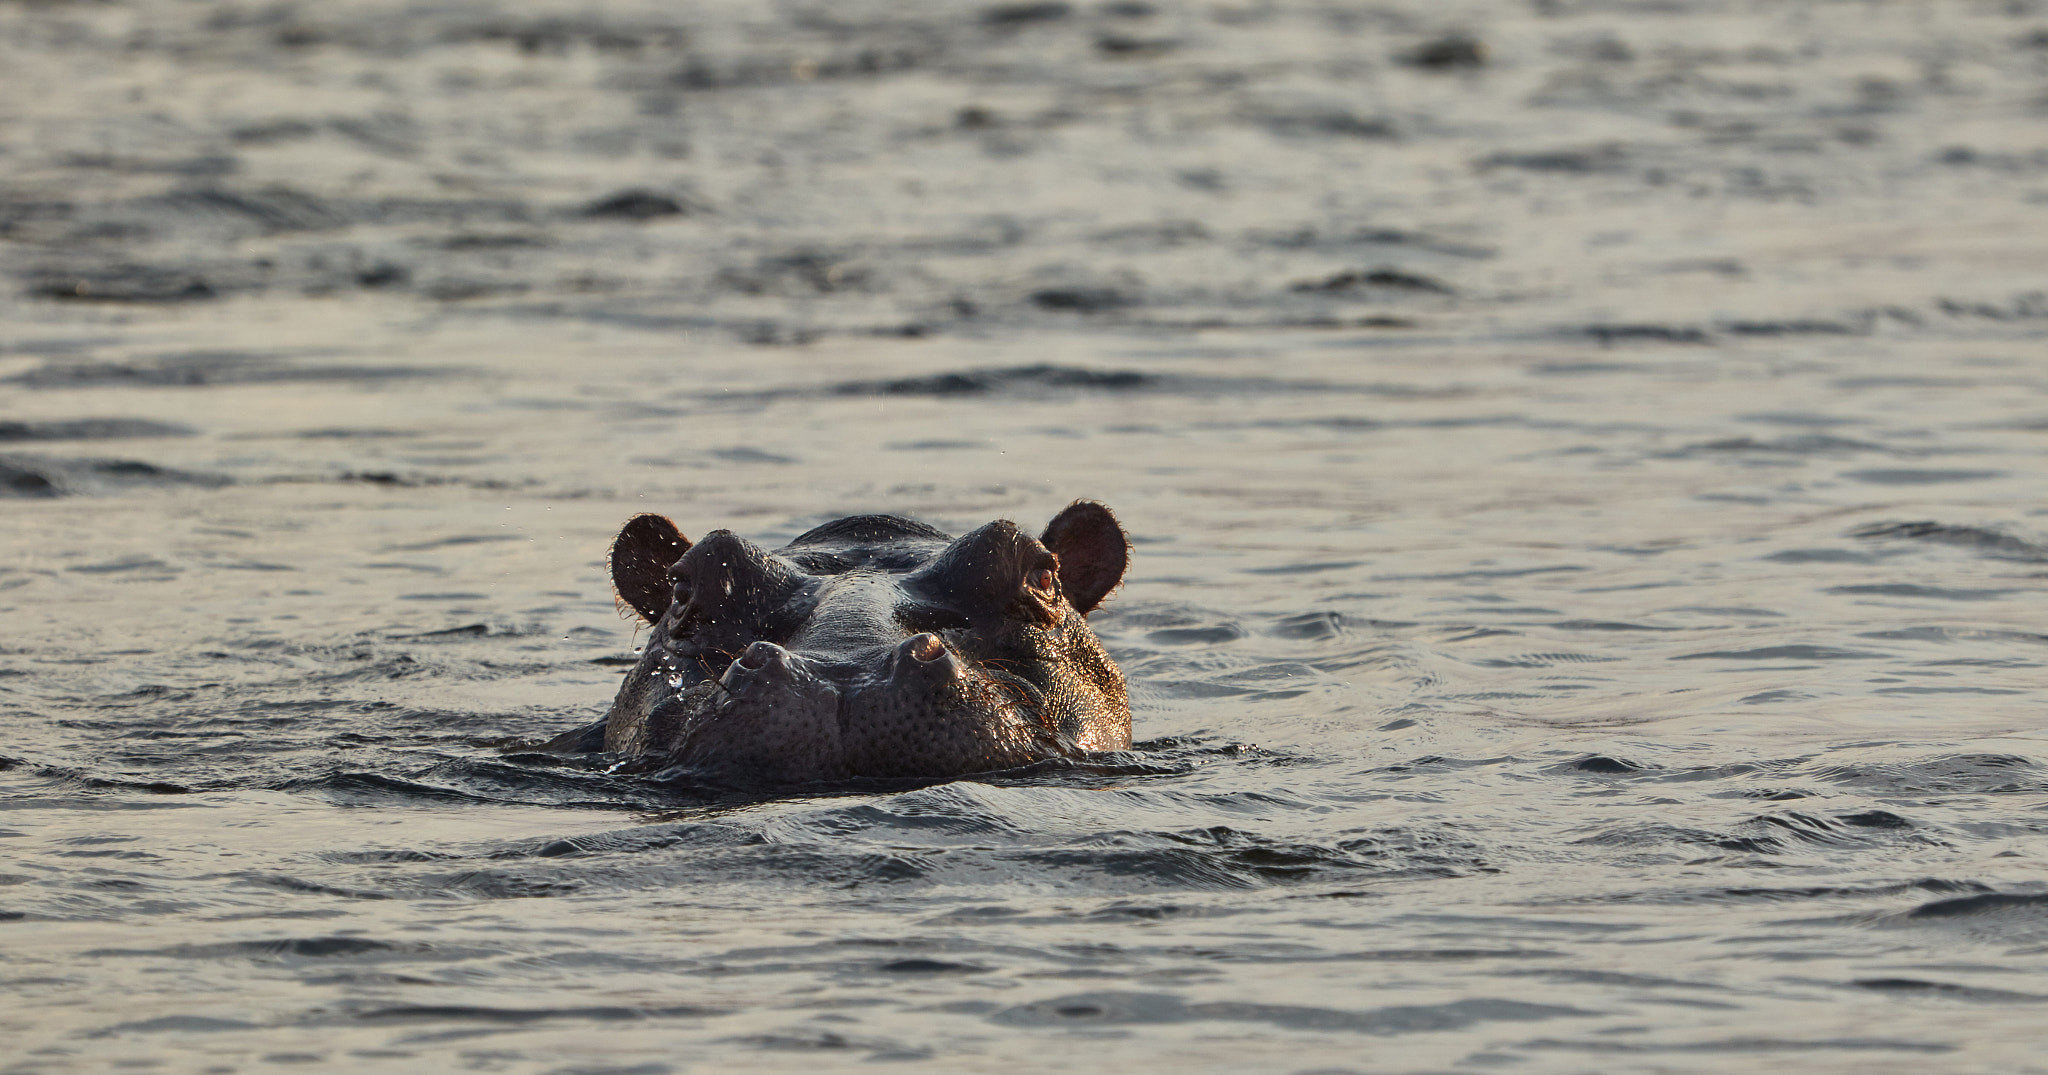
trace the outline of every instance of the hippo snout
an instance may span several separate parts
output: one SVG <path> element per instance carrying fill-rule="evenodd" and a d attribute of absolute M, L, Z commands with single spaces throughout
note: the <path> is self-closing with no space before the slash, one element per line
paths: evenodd
<path fill-rule="evenodd" d="M 773 552 L 721 529 L 692 544 L 664 517 L 643 514 L 628 521 L 612 547 L 612 578 L 620 600 L 652 625 L 653 636 L 601 725 L 603 749 L 669 760 L 742 781 L 801 782 L 864 776 L 952 776 L 1130 745 L 1130 717 L 1123 677 L 1087 626 L 1086 616 L 1122 581 L 1129 541 L 1107 508 L 1084 500 L 1065 509 L 1036 540 L 1008 521 L 997 521 L 956 539 L 922 523 L 891 516 L 853 516 L 817 527 Z M 587 749 L 599 736 L 595 727 L 561 736 L 556 749 Z"/>

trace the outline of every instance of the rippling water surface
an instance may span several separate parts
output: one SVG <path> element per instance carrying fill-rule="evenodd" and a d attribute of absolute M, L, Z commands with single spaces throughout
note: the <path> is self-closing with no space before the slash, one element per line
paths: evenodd
<path fill-rule="evenodd" d="M 2048 749 L 2042 720 L 2048 329 L 2048 8 L 2018 3 L 1051 4 L 253 4 L 0 3 L 0 1072 L 366 1070 L 648 1073 L 896 1065 L 951 1071 L 2036 1071 L 2048 966 Z M 958 532 L 1002 516 L 1034 529 L 1076 496 L 1109 502 L 1136 541 L 1127 585 L 1091 620 L 1132 681 L 1139 745 L 1130 753 L 946 783 L 822 787 L 770 798 L 621 774 L 525 747 L 603 710 L 636 644 L 607 587 L 602 554 L 621 520 L 644 509 L 773 545 L 842 513 L 896 511 Z"/>

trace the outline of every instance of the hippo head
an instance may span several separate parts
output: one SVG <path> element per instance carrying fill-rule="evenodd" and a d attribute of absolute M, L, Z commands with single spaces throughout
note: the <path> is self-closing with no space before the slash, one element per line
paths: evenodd
<path fill-rule="evenodd" d="M 1124 680 L 1084 619 L 1122 580 L 1129 556 L 1126 536 L 1107 508 L 1084 500 L 1064 509 L 1036 540 L 1009 521 L 995 521 L 956 539 L 919 522 L 885 515 L 852 516 L 813 529 L 772 553 L 724 529 L 691 544 L 666 517 L 643 514 L 628 521 L 612 547 L 610 566 L 618 596 L 653 626 L 642 658 L 626 679 L 603 725 L 603 750 L 647 755 L 753 782 L 798 782 L 859 777 L 951 776 L 1130 746 L 1130 717 Z"/>

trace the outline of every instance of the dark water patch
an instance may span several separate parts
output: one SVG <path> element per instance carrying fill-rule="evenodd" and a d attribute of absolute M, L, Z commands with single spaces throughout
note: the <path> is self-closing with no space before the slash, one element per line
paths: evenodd
<path fill-rule="evenodd" d="M 422 551 L 441 548 L 500 542 L 509 542 L 525 540 L 521 535 L 500 533 L 460 535 L 415 543 L 383 546 L 380 550 L 385 552 L 408 551 Z"/>
<path fill-rule="evenodd" d="M 63 491 L 51 477 L 42 470 L 24 466 L 0 457 L 0 495 L 23 498 L 50 498 L 63 495 Z"/>
<path fill-rule="evenodd" d="M 2048 547 L 1988 528 L 1947 524 L 1931 521 L 1879 523 L 1859 527 L 1849 532 L 1849 536 L 1869 540 L 1909 540 L 1957 546 L 1994 558 L 2027 561 L 2048 561 Z"/>
<path fill-rule="evenodd" d="M 1146 636 L 1147 640 L 1157 645 L 1172 646 L 1188 646 L 1193 645 L 1212 646 L 1230 642 L 1246 637 L 1246 630 L 1234 623 L 1223 623 L 1205 626 L 1165 628 L 1149 632 Z"/>
<path fill-rule="evenodd" d="M 1278 137 L 1294 139 L 1352 138 L 1370 140 L 1383 140 L 1396 138 L 1400 132 L 1393 122 L 1385 117 L 1361 113 L 1339 106 L 1307 106 L 1294 108 L 1276 108 L 1259 110 L 1250 119 Z"/>
<path fill-rule="evenodd" d="M 544 236 L 528 234 L 488 234 L 466 233 L 447 237 L 433 244 L 440 249 L 452 251 L 490 251 L 545 247 L 553 244 L 551 240 Z"/>
<path fill-rule="evenodd" d="M 1266 633 L 1276 637 L 1298 640 L 1325 640 L 1340 637 L 1348 633 L 1355 622 L 1337 612 L 1311 612 L 1282 617 L 1267 627 Z"/>
<path fill-rule="evenodd" d="M 154 949 L 97 949 L 80 953 L 87 957 L 149 957 L 200 960 L 249 960 L 263 962 L 311 961 L 336 959 L 363 962 L 421 961 L 442 962 L 463 961 L 500 954 L 489 950 L 414 942 L 386 941 L 354 936 L 325 936 L 180 945 Z"/>
<path fill-rule="evenodd" d="M 489 852 L 489 858 L 500 859 L 528 857 L 547 858 L 642 854 L 673 849 L 720 849 L 756 846 L 768 843 L 768 838 L 755 828 L 742 825 L 714 822 L 681 822 L 529 842 Z M 829 826 L 818 826 L 818 831 L 829 833 Z M 848 828 L 848 836 L 861 830 Z M 996 831 L 992 825 L 987 831 Z"/>
<path fill-rule="evenodd" d="M 890 961 L 879 965 L 875 969 L 887 974 L 900 975 L 979 974 L 987 973 L 993 969 L 979 964 L 963 963 L 923 958 L 910 958 Z"/>
<path fill-rule="evenodd" d="M 1171 248 L 1189 244 L 1210 241 L 1213 237 L 1207 227 L 1198 220 L 1172 220 L 1159 223 L 1116 227 L 1094 233 L 1090 238 L 1096 242 L 1145 249 Z"/>
<path fill-rule="evenodd" d="M 1909 375 L 1905 376 L 1877 376 L 1842 378 L 1836 380 L 1832 383 L 1837 388 L 1851 390 L 1874 388 L 1905 388 L 1927 390 L 1969 388 L 1975 385 L 1974 381 L 1961 378 L 1943 378 Z"/>
<path fill-rule="evenodd" d="M 1401 774 L 1401 778 L 1434 774 L 1450 774 L 1476 768 L 1487 767 L 1513 762 L 1517 759 L 1506 757 L 1471 758 L 1456 758 L 1437 755 L 1426 755 L 1406 761 L 1378 767 L 1368 771 L 1374 774 Z"/>
<path fill-rule="evenodd" d="M 1545 574 L 1586 571 L 1586 567 L 1574 565 L 1553 565 L 1536 567 L 1499 569 L 1483 568 L 1440 574 L 1374 576 L 1374 581 L 1456 581 L 1472 579 L 1513 578 Z"/>
<path fill-rule="evenodd" d="M 999 4 L 983 9 L 978 17 L 981 23 L 992 28 L 1009 29 L 1064 20 L 1073 13 L 1073 5 L 1059 0 L 1025 0 L 1025 2 Z"/>
<path fill-rule="evenodd" d="M 1897 996 L 1929 997 L 1983 1003 L 2048 1003 L 2048 995 L 1967 986 L 1959 984 L 1898 977 L 1856 979 L 1846 983 L 1845 987 Z"/>
<path fill-rule="evenodd" d="M 1067 286 L 1035 290 L 1029 296 L 1030 302 L 1041 309 L 1089 314 L 1116 310 L 1138 305 L 1139 298 L 1126 290 L 1106 287 Z"/>
<path fill-rule="evenodd" d="M 1409 1033 L 1456 1030 L 1490 1022 L 1524 1022 L 1601 1014 L 1581 1009 L 1492 998 L 1475 998 L 1438 1005 L 1399 1006 L 1359 1011 L 1241 1002 L 1189 1002 L 1170 994 L 1106 991 L 1066 995 L 1006 1008 L 989 1015 L 988 1020 L 999 1025 L 1034 1028 L 1108 1026 L 1208 1022 L 1256 1022 L 1286 1029 L 1353 1032 L 1387 1036 Z"/>
<path fill-rule="evenodd" d="M 1162 387 L 1161 377 L 1133 371 L 1101 370 L 1045 365 L 957 372 L 880 381 L 845 382 L 825 390 L 828 394 L 846 396 L 935 396 L 940 397 L 1025 392 L 1040 390 L 1127 391 Z"/>
<path fill-rule="evenodd" d="M 2000 321 L 2018 321 L 2048 318 L 2048 293 L 2032 292 L 2017 295 L 2004 302 L 1996 302 L 1942 298 L 1935 305 L 1942 313 L 1952 318 Z"/>
<path fill-rule="evenodd" d="M 372 771 L 339 770 L 322 776 L 292 778 L 265 785 L 269 789 L 304 795 L 316 795 L 338 802 L 356 805 L 417 803 L 527 805 L 605 809 L 647 808 L 662 805 L 626 781 L 590 776 L 578 779 L 556 772 L 470 760 L 456 760 L 431 767 L 416 779 Z M 444 783 L 427 782 L 432 778 L 440 778 Z"/>
<path fill-rule="evenodd" d="M 408 792 L 424 787 L 432 799 L 434 790 L 443 790 L 484 801 L 598 809 L 612 809 L 666 805 L 645 783 L 580 766 L 564 766 L 550 756 L 541 755 L 548 764 L 523 764 L 510 758 L 464 757 L 447 759 L 415 772 L 404 783 Z"/>
<path fill-rule="evenodd" d="M 1932 932 L 1947 939 L 1946 944 L 1961 940 L 2003 949 L 2036 952 L 2048 945 L 2048 894 L 1991 891 L 1930 901 L 1902 912 L 1863 917 L 1850 923 L 1892 931 Z"/>
<path fill-rule="evenodd" d="M 1289 286 L 1290 291 L 1327 294 L 1356 292 L 1372 289 L 1443 294 L 1454 294 L 1452 288 L 1432 278 L 1389 268 L 1381 268 L 1367 271 L 1345 270 L 1324 278 L 1297 282 Z"/>
<path fill-rule="evenodd" d="M 1938 878 L 1921 878 L 1913 881 L 1870 885 L 1842 885 L 1778 886 L 1742 885 L 1650 893 L 1619 894 L 1599 899 L 1603 902 L 1703 903 L 1773 903 L 1802 904 L 1817 900 L 1864 900 L 1931 893 L 1981 892 L 1986 887 L 1976 882 L 1962 882 Z"/>
<path fill-rule="evenodd" d="M 761 56 L 727 51 L 691 53 L 667 79 L 667 85 L 686 92 L 725 91 L 802 83 L 844 80 L 867 80 L 926 67 L 941 59 L 944 52 L 935 36 L 891 44 L 869 43 L 858 40 L 818 42 L 814 55 L 795 64 L 780 56 Z"/>
<path fill-rule="evenodd" d="M 475 41 L 510 45 L 524 56 L 561 56 L 580 46 L 604 53 L 635 57 L 651 52 L 670 52 L 686 47 L 692 39 L 687 27 L 651 20 L 624 20 L 605 14 L 566 16 L 554 15 L 525 18 L 509 18 L 494 15 L 473 21 L 466 9 L 451 9 L 459 20 L 440 29 L 435 39 L 442 43 L 463 43 Z"/>
<path fill-rule="evenodd" d="M 1974 601 L 1995 600 L 2019 591 L 2008 589 L 1959 589 L 1910 584 L 1868 584 L 1831 587 L 1821 591 L 1828 594 L 1877 596 L 1953 601 Z"/>
<path fill-rule="evenodd" d="M 309 365 L 285 361 L 278 355 L 230 351 L 205 351 L 166 355 L 140 362 L 52 362 L 7 379 L 6 383 L 42 388 L 135 387 L 205 387 L 242 384 L 278 384 L 362 381 L 371 382 L 446 375 L 446 369 L 397 366 Z"/>
<path fill-rule="evenodd" d="M 1821 428 L 1864 423 L 1864 419 L 1803 412 L 1768 412 L 1740 415 L 1738 420 L 1765 424 L 1817 428 Z"/>
<path fill-rule="evenodd" d="M 1651 767 L 1624 760 L 1602 755 L 1595 755 L 1560 765 L 1551 767 L 1551 771 L 1562 771 L 1599 774 L 1604 775 L 1631 775 L 1651 769 Z"/>
<path fill-rule="evenodd" d="M 390 894 L 371 890 L 344 887 L 271 872 L 250 872 L 236 875 L 235 883 L 239 886 L 251 886 L 291 893 L 332 896 L 345 899 L 381 901 L 393 898 Z"/>
<path fill-rule="evenodd" d="M 1595 1055 L 1720 1054 L 1739 1055 L 1788 1053 L 1862 1052 L 1896 1052 L 1914 1054 L 1941 1054 L 1955 1051 L 1956 1047 L 1950 1044 L 1873 1038 L 1796 1039 L 1763 1037 L 1733 1037 L 1704 1041 L 1676 1043 L 1630 1042 L 1607 1040 L 1570 1041 L 1553 1039 L 1537 1039 L 1521 1044 L 1520 1048 L 1591 1053 Z"/>
<path fill-rule="evenodd" d="M 1404 64 L 1432 71 L 1443 71 L 1478 68 L 1487 62 L 1490 51 L 1483 41 L 1465 34 L 1454 33 L 1427 41 L 1399 54 L 1397 59 Z"/>
<path fill-rule="evenodd" d="M 1931 837 L 1914 835 L 1917 827 L 1905 819 L 1885 811 L 1869 811 L 1857 814 L 1827 815 L 1795 811 L 1760 815 L 1747 824 L 1753 826 L 1766 826 L 1796 840 L 1809 844 L 1843 848 L 1891 846 L 1901 841 L 1923 844 L 1938 843 Z"/>
<path fill-rule="evenodd" d="M 924 440 L 920 441 L 891 443 L 884 446 L 889 450 L 900 451 L 945 451 L 987 449 L 995 447 L 992 442 L 963 440 Z"/>
<path fill-rule="evenodd" d="M 2048 793 L 2048 773 L 2038 761 L 2017 755 L 1993 754 L 1956 754 L 1899 762 L 1841 762 L 1805 766 L 1799 772 L 1808 779 L 1861 789 L 1876 797 L 1919 797 L 1949 795 L 2023 795 Z"/>
<path fill-rule="evenodd" d="M 1561 664 L 1580 664 L 1614 662 L 1626 659 L 1619 657 L 1560 652 L 1556 653 L 1536 653 L 1504 657 L 1480 659 L 1474 663 L 1482 667 L 1518 668 L 1536 668 L 1551 667 Z"/>
<path fill-rule="evenodd" d="M 607 196 L 589 204 L 580 210 L 580 215 L 590 218 L 605 218 L 643 221 L 672 216 L 682 216 L 692 211 L 692 207 L 685 201 L 669 195 L 642 189 L 629 189 Z"/>
<path fill-rule="evenodd" d="M 26 291 L 29 296 L 65 302 L 152 305 L 171 305 L 215 300 L 231 286 L 214 274 L 193 268 L 121 265 L 86 269 L 40 271 L 29 275 Z"/>
<path fill-rule="evenodd" d="M 154 437 L 180 437 L 194 435 L 197 431 L 190 426 L 139 419 L 110 418 L 60 421 L 0 421 L 0 441 L 91 440 Z"/>
<path fill-rule="evenodd" d="M 1905 913 L 1903 917 L 1908 920 L 1941 920 L 2012 916 L 2039 920 L 2048 925 L 2048 895 L 2000 893 L 1993 892 L 1926 903 Z"/>
<path fill-rule="evenodd" d="M 611 1022 L 682 1018 L 703 1018 L 729 1014 L 728 1010 L 690 1005 L 650 1007 L 603 1006 L 517 1009 L 466 1005 L 408 1005 L 358 1011 L 351 1016 L 354 1021 L 375 1024 L 408 1023 L 469 1022 L 523 1025 L 556 1020 L 595 1022 Z"/>
<path fill-rule="evenodd" d="M 231 174 L 239 169 L 239 162 L 229 154 L 205 153 L 179 157 L 157 157 L 108 153 L 70 153 L 59 158 L 64 166 L 84 170 L 96 170 L 143 175 L 162 175 L 192 177 L 211 177 Z"/>
<path fill-rule="evenodd" d="M 942 787 L 878 802 L 820 811 L 769 824 L 696 820 L 479 850 L 492 866 L 408 879 L 407 886 L 425 892 L 460 892 L 494 898 L 709 881 L 842 888 L 1014 883 L 1107 893 L 1236 891 L 1337 880 L 1394 881 L 1491 872 L 1480 848 L 1455 834 L 1421 830 L 1392 830 L 1321 844 L 1269 837 L 1226 825 L 1166 832 L 1125 829 L 1062 835 L 1044 831 L 1035 817 L 1036 797 L 997 810 Z M 1116 916 L 1158 917 L 1143 903 L 1114 912 Z M 934 806 L 952 801 L 949 813 L 919 811 L 920 793 Z"/>
<path fill-rule="evenodd" d="M 144 200 L 137 205 L 145 217 L 157 218 L 165 214 L 175 216 L 226 217 L 249 224 L 264 234 L 327 230 L 345 226 L 351 221 L 345 212 L 308 193 L 284 186 L 275 186 L 260 190 L 238 191 L 216 188 L 202 188 L 177 192 Z"/>
<path fill-rule="evenodd" d="M 1857 637 L 1887 640 L 1944 643 L 1996 641 L 2038 645 L 2048 641 L 2048 635 L 2024 632 L 1933 626 L 1920 626 L 1881 631 L 1862 632 Z"/>
<path fill-rule="evenodd" d="M 259 1029 L 259 1024 L 238 1020 L 189 1015 L 175 1015 L 113 1025 L 86 1032 L 88 1039 L 135 1033 L 146 1034 L 163 1032 L 174 1033 L 201 1033 Z"/>
<path fill-rule="evenodd" d="M 456 485 L 474 488 L 505 488 L 506 484 L 501 482 L 469 480 L 430 475 L 403 473 L 388 470 L 366 471 L 350 470 L 328 477 L 316 477 L 288 476 L 272 479 L 281 484 L 286 483 L 330 480 L 339 483 L 360 484 L 390 488 L 419 488 L 450 485 Z"/>
<path fill-rule="evenodd" d="M 828 295 L 844 292 L 866 292 L 880 289 L 875 273 L 846 255 L 814 250 L 800 250 L 759 259 L 751 269 L 728 268 L 719 273 L 718 282 L 726 288 L 747 295 Z"/>
<path fill-rule="evenodd" d="M 1712 338 L 1703 330 L 1697 327 L 1648 324 L 1611 323 L 1588 325 L 1575 333 L 1594 339 L 1603 346 L 1637 342 L 1696 345 L 1710 343 Z"/>
<path fill-rule="evenodd" d="M 1880 695 L 1951 694 L 2013 695 L 2030 693 L 2029 691 L 2012 689 L 1973 687 L 1892 687 L 1878 689 L 1872 693 Z"/>
<path fill-rule="evenodd" d="M 1530 374 L 1545 376 L 1572 376 L 1592 374 L 1620 373 L 1642 371 L 1650 368 L 1640 364 L 1612 362 L 1566 362 L 1562 363 L 1542 363 L 1529 367 Z"/>
<path fill-rule="evenodd" d="M 1578 845 L 1636 850 L 1677 846 L 1683 848 L 1706 848 L 1746 855 L 1778 855 L 1784 850 L 1784 839 L 1768 831 L 1726 832 L 1661 823 L 1633 824 L 1624 823 L 1570 842 Z"/>
<path fill-rule="evenodd" d="M 1871 810 L 1858 813 L 1836 815 L 1836 819 L 1845 824 L 1868 828 L 1905 829 L 1913 827 L 1912 823 L 1896 814 L 1882 810 Z"/>
<path fill-rule="evenodd" d="M 1885 553 L 1868 553 L 1845 549 L 1813 548 L 1784 550 L 1764 556 L 1762 561 L 1793 564 L 1830 563 L 1873 564 L 1879 562 Z"/>
<path fill-rule="evenodd" d="M 1814 319 L 1794 319 L 1790 320 L 1733 320 L 1718 323 L 1716 328 L 1731 335 L 1763 337 L 1826 335 L 1858 335 L 1867 333 L 1872 329 L 1868 318 L 1861 325 L 1840 321 Z"/>
<path fill-rule="evenodd" d="M 1180 47 L 1180 42 L 1172 38 L 1144 37 L 1122 33 L 1105 33 L 1095 37 L 1095 48 L 1099 53 L 1120 58 L 1146 58 L 1164 55 Z"/>
<path fill-rule="evenodd" d="M 1275 381 L 1254 377 L 1193 377 L 1131 371 L 1100 371 L 1035 363 L 1033 367 L 1011 367 L 874 381 L 848 381 L 815 392 L 812 388 L 754 394 L 757 400 L 816 395 L 931 395 L 935 397 L 962 397 L 966 395 L 1019 395 L 1023 397 L 1055 397 L 1088 390 L 1110 393 L 1164 393 L 1168 395 L 1275 395 L 1279 393 L 1338 393 L 1342 395 L 1387 395 L 1383 385 L 1339 385 L 1309 381 Z"/>
<path fill-rule="evenodd" d="M 833 1053 L 867 1049 L 871 1053 L 865 1060 L 923 1060 L 932 1058 L 928 1052 L 901 1048 L 897 1043 L 889 1040 L 852 1036 L 833 1031 L 805 1028 L 798 1028 L 782 1032 L 737 1036 L 719 1041 L 765 1051 L 811 1053 Z"/>
<path fill-rule="evenodd" d="M 451 875 L 424 879 L 411 894 L 416 897 L 499 900 L 510 899 L 563 898 L 583 894 L 592 888 L 592 879 L 584 877 L 553 878 L 521 875 L 510 870 L 482 869 L 466 871 Z"/>
<path fill-rule="evenodd" d="M 1809 644 L 1794 644 L 1758 648 L 1749 650 L 1713 651 L 1674 656 L 1669 660 L 1728 660 L 1773 661 L 1785 660 L 1806 661 L 1881 659 L 1891 655 L 1883 653 Z"/>
<path fill-rule="evenodd" d="M 1890 454 L 1895 450 L 1882 444 L 1822 434 L 1806 434 L 1762 440 L 1750 437 L 1727 438 L 1690 445 L 1675 452 L 1660 453 L 1659 458 L 1686 458 L 1697 453 L 1756 453 L 1803 456 L 1879 452 Z"/>
<path fill-rule="evenodd" d="M 1976 469 L 1944 469 L 1880 468 L 1843 472 L 1842 477 L 1871 484 L 1890 485 L 1921 485 L 1969 482 L 2005 477 L 2007 472 L 2000 470 Z"/>
<path fill-rule="evenodd" d="M 133 777 L 111 776 L 62 765 L 38 765 L 32 770 L 36 775 L 66 788 L 97 791 L 133 792 L 164 796 L 179 796 L 191 794 L 202 789 L 187 784 Z M 143 808 L 143 804 L 109 797 L 106 805 L 113 809 Z M 216 782 L 207 781 L 209 787 L 221 786 Z"/>
<path fill-rule="evenodd" d="M 329 852 L 320 856 L 326 861 L 345 864 L 376 864 L 444 861 L 458 856 L 448 853 L 423 851 L 408 849 L 379 849 L 359 852 Z"/>
<path fill-rule="evenodd" d="M 708 454 L 725 462 L 745 464 L 791 465 L 803 462 L 796 457 L 769 452 L 746 446 L 709 449 Z"/>
<path fill-rule="evenodd" d="M 1311 226 L 1282 230 L 1254 230 L 1242 233 L 1241 240 L 1250 244 L 1291 250 L 1319 248 L 1396 246 L 1449 256 L 1473 259 L 1489 259 L 1499 255 L 1496 249 L 1414 231 L 1381 227 L 1369 227 L 1333 233 Z"/>
<path fill-rule="evenodd" d="M 1561 984 L 1577 984 L 1611 986 L 1646 989 L 1679 989 L 1713 991 L 1727 991 L 1730 987 L 1715 983 L 1683 980 L 1631 973 L 1574 968 L 1542 968 L 1538 969 L 1508 969 L 1494 972 L 1500 977 L 1536 978 Z"/>
<path fill-rule="evenodd" d="M 327 427 L 294 432 L 291 436 L 301 439 L 316 440 L 368 440 L 416 437 L 422 435 L 417 431 L 373 428 Z"/>
<path fill-rule="evenodd" d="M 1478 170 L 1485 171 L 1505 168 L 1527 171 L 1567 175 L 1613 174 L 1625 171 L 1630 167 L 1629 156 L 1620 145 L 1608 144 L 1599 146 L 1542 151 L 1502 152 L 1489 155 L 1477 162 Z"/>
<path fill-rule="evenodd" d="M 312 138 L 319 132 L 319 126 L 306 120 L 286 118 L 239 125 L 227 131 L 229 139 L 237 144 L 263 146 L 280 144 Z"/>
<path fill-rule="evenodd" d="M 1564 630 L 1623 632 L 1624 631 L 1663 632 L 1687 630 L 1686 628 L 1615 621 L 1576 620 L 1555 621 L 1548 626 Z"/>
<path fill-rule="evenodd" d="M 70 565 L 64 570 L 87 574 L 117 574 L 137 571 L 151 574 L 157 574 L 180 571 L 162 561 L 145 557 L 130 557 L 91 564 Z"/>
<path fill-rule="evenodd" d="M 218 488 L 232 483 L 226 476 L 183 471 L 134 460 L 50 457 L 29 455 L 0 455 L 0 497 L 47 498 L 70 495 L 95 495 L 145 488 L 191 487 Z"/>
<path fill-rule="evenodd" d="M 516 629 L 496 628 L 484 623 L 475 623 L 456 627 L 418 633 L 390 636 L 396 640 L 418 640 L 455 641 L 486 637 L 521 637 L 533 633 Z"/>

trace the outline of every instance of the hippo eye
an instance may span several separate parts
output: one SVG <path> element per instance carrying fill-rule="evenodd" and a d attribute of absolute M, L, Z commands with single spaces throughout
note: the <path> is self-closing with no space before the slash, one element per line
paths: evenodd
<path fill-rule="evenodd" d="M 1056 574 L 1051 568 L 1040 568 L 1027 573 L 1026 582 L 1030 587 L 1043 593 L 1050 594 L 1054 591 L 1056 583 Z"/>

